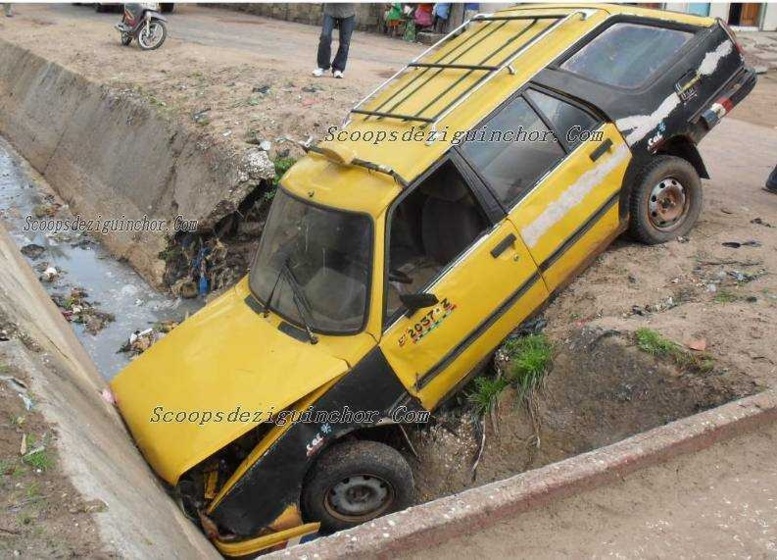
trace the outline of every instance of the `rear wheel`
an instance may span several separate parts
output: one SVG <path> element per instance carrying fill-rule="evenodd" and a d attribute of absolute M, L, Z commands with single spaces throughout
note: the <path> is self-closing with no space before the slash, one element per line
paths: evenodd
<path fill-rule="evenodd" d="M 165 40 L 167 32 L 165 24 L 162 21 L 154 19 L 148 25 L 143 24 L 137 36 L 138 43 L 141 49 L 146 50 L 153 50 L 161 47 Z"/>
<path fill-rule="evenodd" d="M 630 201 L 630 220 L 629 229 L 632 236 L 643 243 L 650 244 L 662 243 L 686 234 L 695 224 L 702 208 L 702 190 L 700 178 L 691 164 L 685 160 L 674 156 L 657 156 L 639 173 L 632 190 Z"/>
<path fill-rule="evenodd" d="M 330 532 L 346 529 L 388 513 L 408 507 L 411 503 L 414 491 L 413 475 L 409 465 L 400 453 L 387 445 L 372 441 L 356 441 L 336 445 L 323 453 L 311 470 L 303 487 L 301 504 L 306 520 L 321 522 L 322 530 Z"/>
<path fill-rule="evenodd" d="M 130 34 L 126 33 L 122 33 L 121 36 L 121 44 L 125 46 L 131 45 L 132 37 Z"/>

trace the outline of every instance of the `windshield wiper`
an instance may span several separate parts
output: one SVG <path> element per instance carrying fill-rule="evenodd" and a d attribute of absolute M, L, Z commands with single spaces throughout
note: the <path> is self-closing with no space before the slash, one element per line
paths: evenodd
<path fill-rule="evenodd" d="M 310 305 L 302 288 L 299 284 L 289 266 L 289 258 L 283 262 L 280 273 L 286 277 L 287 281 L 292 289 L 293 295 L 292 299 L 296 306 L 302 322 L 311 344 L 316 344 L 318 340 L 317 336 L 314 334 L 308 321 L 305 316 L 306 312 L 310 309 Z M 305 312 L 302 311 L 304 306 Z"/>

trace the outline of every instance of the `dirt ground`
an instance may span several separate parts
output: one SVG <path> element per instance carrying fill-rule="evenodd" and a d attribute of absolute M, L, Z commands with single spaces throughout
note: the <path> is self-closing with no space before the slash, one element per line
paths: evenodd
<path fill-rule="evenodd" d="M 105 558 L 112 557 L 103 551 L 92 514 L 106 507 L 101 501 L 85 502 L 61 470 L 55 443 L 57 438 L 56 432 L 35 408 L 36 396 L 30 390 L 25 372 L 10 364 L 4 346 L 12 343 L 2 339 L 17 338 L 21 335 L 2 315 L 0 310 L 0 556 L 7 558 L 18 556 L 30 558 L 63 558 L 76 557 Z"/>
<path fill-rule="evenodd" d="M 314 67 L 319 31 L 316 27 L 257 17 L 247 14 L 190 5 L 177 5 L 169 19 L 170 37 L 159 51 L 142 52 L 136 45 L 126 48 L 120 45 L 118 32 L 112 27 L 120 18 L 119 14 L 95 14 L 91 6 L 51 5 L 20 5 L 13 19 L 0 20 L 0 37 L 74 70 L 94 81 L 119 89 L 131 90 L 149 100 L 167 119 L 182 115 L 184 122 L 210 136 L 213 143 L 244 145 L 245 140 L 270 140 L 273 154 L 290 150 L 299 156 L 302 152 L 296 145 L 282 139 L 305 140 L 310 136 L 321 137 L 330 125 L 340 124 L 348 109 L 426 47 L 380 36 L 357 32 L 352 40 L 346 79 L 315 78 L 310 74 Z"/>
<path fill-rule="evenodd" d="M 501 394 L 494 412 L 482 419 L 471 413 L 460 414 L 461 408 L 455 405 L 447 412 L 437 416 L 437 423 L 411 435 L 420 458 L 413 463 L 419 502 L 424 502 L 536 468 L 619 441 L 630 436 L 753 393 L 758 390 L 755 382 L 743 372 L 715 368 L 705 373 L 683 370 L 665 360 L 660 360 L 636 349 L 630 333 L 584 327 L 570 331 L 569 336 L 556 342 L 552 367 L 541 390 L 533 398 L 531 414 L 528 403 L 519 399 L 514 389 L 509 388 Z M 484 447 L 477 469 L 473 469 L 482 441 L 482 429 L 486 434 Z"/>

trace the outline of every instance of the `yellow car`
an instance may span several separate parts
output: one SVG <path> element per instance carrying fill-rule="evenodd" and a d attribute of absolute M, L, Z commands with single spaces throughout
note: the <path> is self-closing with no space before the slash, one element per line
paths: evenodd
<path fill-rule="evenodd" d="M 589 5 L 520 7 L 474 17 L 374 91 L 282 178 L 248 276 L 129 365 L 111 384 L 122 416 L 149 463 L 223 553 L 234 556 L 281 547 L 307 534 L 350 527 L 413 503 L 413 479 L 408 463 L 394 445 L 402 446 L 402 425 L 424 422 L 439 404 L 458 390 L 518 324 L 531 315 L 625 229 L 642 242 L 659 243 L 688 233 L 702 208 L 701 180 L 708 175 L 695 144 L 754 87 L 755 79 L 730 31 L 719 20 L 633 7 Z"/>

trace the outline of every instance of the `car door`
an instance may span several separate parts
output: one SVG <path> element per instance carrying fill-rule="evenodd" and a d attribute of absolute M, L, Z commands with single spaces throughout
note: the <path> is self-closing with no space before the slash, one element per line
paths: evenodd
<path fill-rule="evenodd" d="M 511 222 L 488 208 L 496 206 L 484 200 L 482 191 L 473 190 L 470 172 L 452 155 L 431 171 L 394 204 L 387 219 L 386 280 L 384 320 L 384 332 L 380 344 L 383 354 L 411 393 L 417 396 L 427 408 L 433 408 L 463 382 L 468 374 L 484 359 L 517 324 L 545 300 L 547 292 L 534 263 Z M 399 298 L 403 294 L 429 293 L 437 297 L 439 303 L 411 312 Z"/>
<path fill-rule="evenodd" d="M 631 153 L 617 129 L 583 107 L 539 89 L 529 88 L 499 109 L 488 122 L 488 131 L 499 131 L 503 135 L 499 142 L 466 143 L 461 146 L 462 154 L 488 185 L 507 210 L 509 219 L 514 225 L 537 265 L 549 291 L 555 290 L 619 233 L 621 226 L 619 214 L 619 194 Z M 506 140 L 505 132 L 513 132 Z"/>

